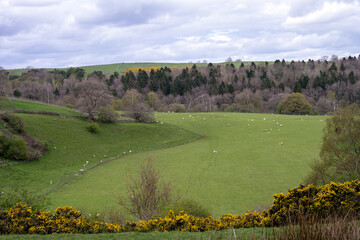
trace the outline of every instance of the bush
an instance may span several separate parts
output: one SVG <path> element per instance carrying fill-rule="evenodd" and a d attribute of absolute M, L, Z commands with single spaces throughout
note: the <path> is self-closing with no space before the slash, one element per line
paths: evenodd
<path fill-rule="evenodd" d="M 312 105 L 306 100 L 305 96 L 300 93 L 292 93 L 283 99 L 278 105 L 277 110 L 279 113 L 288 114 L 309 114 L 312 109 Z"/>
<path fill-rule="evenodd" d="M 108 107 L 100 107 L 98 111 L 98 121 L 104 123 L 114 123 L 117 119 L 117 115 L 118 115 L 112 108 Z"/>
<path fill-rule="evenodd" d="M 174 103 L 175 104 L 171 104 L 169 107 L 170 111 L 173 111 L 178 113 L 181 112 L 186 112 L 186 108 L 184 104 L 180 104 Z"/>
<path fill-rule="evenodd" d="M 124 115 L 124 116 L 129 117 L 135 119 L 136 122 L 149 123 L 154 122 L 154 120 L 153 111 L 145 104 L 141 102 L 139 102 L 128 108 Z"/>
<path fill-rule="evenodd" d="M 93 134 L 98 134 L 100 130 L 100 128 L 98 124 L 96 123 L 92 123 L 88 125 L 87 128 L 88 131 Z"/>
<path fill-rule="evenodd" d="M 109 224 L 96 221 L 89 221 L 86 219 L 81 217 L 81 212 L 75 210 L 71 207 L 58 207 L 53 215 L 49 212 L 42 212 L 38 210 L 33 210 L 30 206 L 19 203 L 9 210 L 4 211 L 0 211 L 0 234 L 44 234 L 67 233 L 69 234 L 74 233 L 110 233 L 121 232 L 124 230 L 122 226 L 117 224 Z"/>
<path fill-rule="evenodd" d="M 11 138 L 9 138 L 5 135 L 1 135 L 0 138 L 0 156 L 2 156 L 7 159 L 18 160 L 26 160 L 30 157 L 27 150 L 27 146 L 24 139 L 21 137 L 15 136 Z"/>
<path fill-rule="evenodd" d="M 9 112 L 4 112 L 6 113 L 1 114 L 1 119 L 6 122 L 11 129 L 17 133 L 21 134 L 25 133 L 25 124 L 23 120 L 19 117 L 14 114 Z"/>

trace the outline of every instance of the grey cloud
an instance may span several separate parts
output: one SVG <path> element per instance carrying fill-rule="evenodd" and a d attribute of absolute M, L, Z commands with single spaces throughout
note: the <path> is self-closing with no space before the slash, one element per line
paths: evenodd
<path fill-rule="evenodd" d="M 285 58 L 304 59 L 325 54 L 330 56 L 333 52 L 339 56 L 350 53 L 358 55 L 359 49 L 358 45 L 360 28 L 354 27 L 360 24 L 358 1 L 287 1 L 283 0 L 269 1 L 229 1 L 201 0 L 197 1 L 183 0 L 161 1 L 115 1 L 86 0 L 70 1 L 11 1 L 11 5 L 0 0 L 0 7 L 5 10 L 0 17 L 0 65 L 7 67 L 24 67 L 31 65 L 38 67 L 57 67 L 118 62 L 145 61 L 183 61 L 204 59 L 223 60 L 229 56 L 236 56 L 244 60 Z"/>

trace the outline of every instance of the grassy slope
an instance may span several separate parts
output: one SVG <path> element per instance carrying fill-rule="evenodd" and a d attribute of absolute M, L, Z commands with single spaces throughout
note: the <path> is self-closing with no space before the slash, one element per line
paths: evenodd
<path fill-rule="evenodd" d="M 13 98 L 11 101 L 18 110 L 22 110 L 39 111 L 55 112 L 66 116 L 77 116 L 81 115 L 80 113 L 72 109 L 66 108 L 56 105 L 50 105 L 39 102 L 30 101 L 22 99 L 17 99 Z"/>
<path fill-rule="evenodd" d="M 13 104 L 11 104 L 11 103 L 7 97 L 5 97 L 1 96 L 0 99 L 0 111 L 11 111 L 15 109 Z"/>
<path fill-rule="evenodd" d="M 112 192 L 122 192 L 126 187 L 126 174 L 134 171 L 148 156 L 152 154 L 154 164 L 163 174 L 167 179 L 171 179 L 175 187 L 176 191 L 190 198 L 197 200 L 210 209 L 215 217 L 228 213 L 238 213 L 270 204 L 274 193 L 285 192 L 290 188 L 296 187 L 309 171 L 308 163 L 318 155 L 325 116 L 294 116 L 259 114 L 231 114 L 227 113 L 183 114 L 172 114 L 158 113 L 157 118 L 162 121 L 173 124 L 207 137 L 188 144 L 166 149 L 162 149 L 125 156 L 122 161 L 115 161 L 93 170 L 82 176 L 51 195 L 54 205 L 72 205 L 84 209 L 98 211 L 107 206 L 117 206 Z M 218 151 L 215 155 L 212 150 Z M 285 144 L 280 146 L 280 141 Z M 267 133 L 266 129 L 272 133 Z"/>
<path fill-rule="evenodd" d="M 101 160 L 106 161 L 109 157 L 116 156 L 124 151 L 141 151 L 180 143 L 196 139 L 197 135 L 170 125 L 151 124 L 120 123 L 105 125 L 101 125 L 100 133 L 97 135 L 93 135 L 86 130 L 87 122 L 80 120 L 65 119 L 60 117 L 48 116 L 33 114 L 17 114 L 25 120 L 26 124 L 26 129 L 28 133 L 41 140 L 49 143 L 49 150 L 41 159 L 34 161 L 0 168 L 0 188 L 5 189 L 14 184 L 21 184 L 30 189 L 44 191 L 56 186 L 69 176 L 74 176 L 81 168 L 88 168 L 97 163 Z M 83 167 L 84 161 L 90 161 L 89 165 Z M 124 161 L 121 157 L 113 161 Z M 107 155 L 106 159 L 103 155 Z"/>
<path fill-rule="evenodd" d="M 193 66 L 191 65 L 195 64 L 198 66 L 203 66 L 208 64 L 206 63 L 164 63 L 148 62 L 144 62 L 142 63 L 117 63 L 109 64 L 95 65 L 83 66 L 79 66 L 80 68 L 84 68 L 87 73 L 90 73 L 94 71 L 101 71 L 104 73 L 112 73 L 117 70 L 120 74 L 123 70 L 130 68 L 139 67 L 147 67 L 158 66 L 163 67 L 167 66 L 168 67 L 172 67 L 176 66 L 180 67 Z M 21 72 L 25 69 L 11 69 L 9 70 L 11 75 L 21 75 Z M 237 67 L 241 65 L 241 62 L 234 62 L 233 64 Z M 251 61 L 249 62 L 243 62 L 245 66 L 246 65 L 250 65 Z M 255 64 L 263 63 L 262 61 L 255 61 L 254 60 Z M 213 63 L 215 64 L 219 64 L 223 65 L 227 63 L 224 62 L 222 63 Z M 48 68 L 49 71 L 54 69 Z M 271 64 L 274 62 L 269 62 L 267 63 Z"/>

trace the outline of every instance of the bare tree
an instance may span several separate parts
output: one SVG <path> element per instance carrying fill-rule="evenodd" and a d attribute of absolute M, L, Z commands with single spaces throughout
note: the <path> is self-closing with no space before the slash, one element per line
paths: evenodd
<path fill-rule="evenodd" d="M 96 114 L 99 107 L 107 105 L 111 97 L 107 88 L 106 84 L 102 81 L 98 80 L 94 78 L 89 78 L 88 80 L 84 80 L 81 82 L 77 83 L 76 88 L 78 95 L 77 94 L 78 99 L 77 104 L 78 109 L 83 112 L 88 114 L 88 119 L 93 119 Z"/>
<path fill-rule="evenodd" d="M 5 96 L 9 94 L 10 92 L 10 85 L 7 72 L 1 67 L 0 68 L 0 96 Z"/>
<path fill-rule="evenodd" d="M 170 182 L 164 182 L 162 186 L 160 186 L 160 181 L 162 177 L 159 172 L 153 168 L 151 155 L 148 160 L 141 167 L 139 172 L 139 176 L 134 176 L 130 174 L 128 177 L 127 196 L 126 198 L 119 196 L 117 197 L 120 204 L 122 206 L 131 214 L 136 217 L 142 220 L 149 220 L 153 216 L 160 213 L 166 205 L 170 204 L 171 196 L 171 186 Z"/>

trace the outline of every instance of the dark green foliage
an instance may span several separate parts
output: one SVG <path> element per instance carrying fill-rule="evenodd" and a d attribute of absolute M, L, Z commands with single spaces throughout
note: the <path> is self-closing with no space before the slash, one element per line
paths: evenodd
<path fill-rule="evenodd" d="M 330 67 L 329 70 L 331 72 L 336 72 L 337 70 L 336 64 L 333 62 Z"/>
<path fill-rule="evenodd" d="M 131 71 L 128 72 L 124 75 L 121 76 L 121 80 L 124 86 L 124 89 L 125 91 L 129 89 L 137 87 L 136 86 L 136 78 L 133 72 Z"/>
<path fill-rule="evenodd" d="M 53 95 L 59 96 L 59 92 L 58 88 L 56 88 L 53 93 L 55 94 Z"/>
<path fill-rule="evenodd" d="M 4 157 L 5 159 L 16 160 L 26 160 L 30 157 L 27 150 L 27 146 L 24 139 L 23 138 L 18 136 L 14 136 L 10 138 L 4 135 L 0 135 L 0 156 Z"/>
<path fill-rule="evenodd" d="M 98 111 L 98 121 L 100 121 L 102 123 L 114 123 L 117 119 L 118 114 L 110 107 L 100 107 Z"/>
<path fill-rule="evenodd" d="M 7 123 L 10 128 L 15 132 L 21 134 L 25 133 L 25 124 L 23 120 L 21 118 L 10 112 L 4 112 L 6 113 L 2 113 L 1 116 L 0 116 L 3 121 Z"/>
<path fill-rule="evenodd" d="M 346 108 L 337 110 L 332 118 L 328 119 L 324 131 L 323 141 L 320 154 L 321 161 L 316 162 L 311 166 L 313 170 L 306 181 L 316 184 L 323 184 L 332 181 L 347 181 L 360 178 L 360 109 L 358 105 L 354 104 Z"/>
<path fill-rule="evenodd" d="M 356 81 L 355 80 L 354 72 L 352 70 L 349 74 L 348 78 L 350 83 L 353 84 L 355 84 Z"/>
<path fill-rule="evenodd" d="M 68 78 L 72 75 L 75 75 L 76 79 L 80 80 L 80 81 L 84 78 L 85 74 L 85 70 L 81 68 L 74 68 L 72 67 L 68 69 L 66 73 L 66 78 Z"/>
<path fill-rule="evenodd" d="M 99 78 L 100 79 L 104 79 L 105 77 L 105 76 L 102 71 L 93 71 L 92 73 L 88 74 L 88 78 L 95 76 Z"/>
<path fill-rule="evenodd" d="M 158 90 L 159 86 L 159 82 L 157 78 L 155 76 L 155 71 L 152 69 L 151 68 L 150 75 L 150 82 L 149 87 L 151 91 L 156 92 Z"/>
<path fill-rule="evenodd" d="M 94 134 L 98 134 L 100 130 L 99 124 L 98 124 L 94 122 L 95 123 L 91 123 L 87 126 L 87 130 L 91 133 Z"/>
<path fill-rule="evenodd" d="M 222 81 L 218 89 L 219 94 L 222 94 L 223 96 L 223 94 L 228 92 L 228 90 L 224 82 Z"/>
<path fill-rule="evenodd" d="M 139 69 L 137 77 L 136 86 L 138 90 L 140 90 L 146 86 L 148 82 L 149 77 L 146 72 L 146 71 Z"/>
<path fill-rule="evenodd" d="M 279 113 L 290 114 L 309 114 L 312 108 L 311 104 L 307 101 L 305 97 L 300 93 L 294 93 L 289 95 L 278 104 L 277 110 Z"/>
<path fill-rule="evenodd" d="M 283 83 L 280 83 L 278 87 L 280 89 L 283 91 L 284 91 L 285 87 Z"/>
<path fill-rule="evenodd" d="M 13 93 L 14 96 L 16 97 L 20 97 L 21 96 L 21 92 L 17 89 L 15 89 Z"/>

